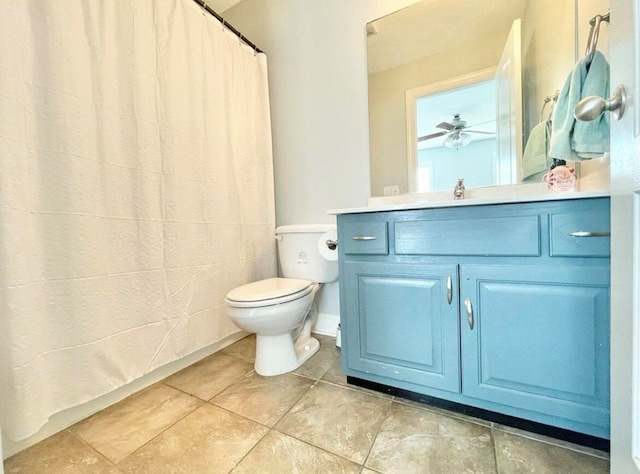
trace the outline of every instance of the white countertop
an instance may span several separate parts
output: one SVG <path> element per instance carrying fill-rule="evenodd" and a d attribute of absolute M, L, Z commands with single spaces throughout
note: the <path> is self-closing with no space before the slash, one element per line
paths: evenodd
<path fill-rule="evenodd" d="M 418 193 L 381 197 L 369 198 L 369 205 L 365 207 L 329 210 L 328 213 L 333 215 L 390 211 L 423 209 L 510 203 L 518 203 L 574 199 L 579 199 L 610 196 L 609 190 L 589 190 L 557 193 L 546 189 L 546 185 L 532 184 L 526 185 L 503 186 L 488 188 L 476 188 L 466 189 L 465 200 L 453 200 L 452 192 L 448 191 L 425 193 Z"/>

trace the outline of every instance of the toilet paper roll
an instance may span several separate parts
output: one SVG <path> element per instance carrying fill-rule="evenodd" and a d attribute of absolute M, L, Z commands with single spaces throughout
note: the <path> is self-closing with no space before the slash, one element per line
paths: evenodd
<path fill-rule="evenodd" d="M 327 243 L 328 240 L 335 241 L 337 242 L 337 231 L 331 230 L 322 234 L 319 239 L 317 244 L 319 252 L 321 256 L 330 261 L 336 261 L 338 258 L 338 249 L 332 250 L 328 248 Z"/>

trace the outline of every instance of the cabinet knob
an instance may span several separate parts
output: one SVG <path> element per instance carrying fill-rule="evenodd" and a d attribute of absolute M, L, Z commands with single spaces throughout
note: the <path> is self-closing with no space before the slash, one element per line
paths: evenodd
<path fill-rule="evenodd" d="M 473 310 L 471 300 L 468 298 L 464 300 L 465 307 L 466 307 L 468 323 L 470 330 L 473 330 L 474 326 L 474 321 Z"/>

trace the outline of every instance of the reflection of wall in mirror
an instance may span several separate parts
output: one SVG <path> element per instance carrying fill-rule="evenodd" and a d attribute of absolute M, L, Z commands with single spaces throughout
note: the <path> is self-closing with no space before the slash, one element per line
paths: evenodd
<path fill-rule="evenodd" d="M 578 56 L 581 57 L 585 54 L 590 27 L 589 22 L 592 17 L 598 14 L 602 15 L 606 13 L 610 7 L 609 0 L 577 0 L 578 4 L 578 18 L 577 22 L 578 26 L 577 30 L 578 34 Z M 580 176 L 583 186 L 588 180 L 588 185 L 593 188 L 601 188 L 608 189 L 609 179 L 609 161 L 607 157 L 606 159 L 596 159 L 580 162 Z M 608 33 L 609 27 L 607 23 L 602 23 L 599 36 L 597 48 L 609 60 L 609 37 Z"/>
<path fill-rule="evenodd" d="M 609 10 L 610 6 L 609 0 L 577 0 L 578 4 L 578 55 L 581 56 L 585 53 L 590 27 L 589 22 L 592 17 L 598 14 L 603 15 Z M 608 60 L 609 57 L 609 50 L 608 31 L 609 27 L 607 23 L 602 23 L 599 36 L 597 49 L 603 53 Z"/>
<path fill-rule="evenodd" d="M 452 189 L 458 178 L 464 178 L 466 188 L 472 188 L 494 186 L 496 181 L 495 171 L 497 167 L 495 148 L 496 147 L 495 138 L 473 141 L 461 151 L 454 148 L 440 147 L 418 150 L 418 163 L 419 169 L 426 167 L 430 170 L 427 175 L 429 179 L 428 185 L 420 182 L 422 177 L 418 176 L 418 192 L 439 191 Z M 474 173 L 464 173 L 460 170 L 469 170 L 474 168 Z"/>
<path fill-rule="evenodd" d="M 545 97 L 551 96 L 562 87 L 573 66 L 584 54 L 590 28 L 589 21 L 594 15 L 607 13 L 609 6 L 609 0 L 577 0 L 570 2 L 551 0 L 527 1 L 523 18 L 522 50 L 523 54 L 523 97 L 524 102 L 523 131 L 525 144 L 530 132 L 540 119 L 540 113 Z M 603 167 L 608 167 L 608 161 L 597 159 L 580 163 L 580 177 L 584 178 L 589 175 L 603 172 Z M 598 44 L 598 49 L 608 58 L 608 26 L 603 23 Z M 544 114 L 546 119 L 551 109 L 548 105 Z"/>
<path fill-rule="evenodd" d="M 427 84 L 466 74 L 497 65 L 509 30 L 496 32 L 489 37 L 469 43 L 461 44 L 439 53 L 395 68 L 369 75 L 369 109 L 371 180 L 371 196 L 383 196 L 383 186 L 399 185 L 401 194 L 408 192 L 407 173 L 407 134 L 405 116 L 405 91 Z"/>
<path fill-rule="evenodd" d="M 560 89 L 576 60 L 575 53 L 575 5 L 573 1 L 541 0 L 527 2 L 523 16 L 522 43 L 523 91 L 523 131 L 525 142 L 532 128 L 538 123 L 543 102 L 545 97 L 554 95 L 555 91 Z M 549 113 L 550 108 L 548 105 L 544 112 Z"/>

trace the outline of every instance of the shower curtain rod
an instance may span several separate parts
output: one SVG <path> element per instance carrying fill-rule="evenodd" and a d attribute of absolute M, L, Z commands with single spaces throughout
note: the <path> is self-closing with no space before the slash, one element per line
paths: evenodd
<path fill-rule="evenodd" d="M 222 26 L 226 28 L 235 34 L 242 41 L 252 48 L 253 48 L 256 53 L 263 53 L 263 51 L 257 47 L 254 43 L 249 40 L 244 36 L 235 28 L 230 24 L 224 20 L 222 16 L 209 7 L 204 0 L 192 0 L 195 2 L 206 11 L 220 21 L 224 25 Z"/>

